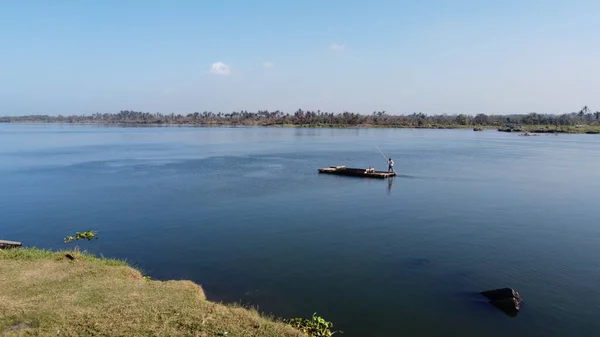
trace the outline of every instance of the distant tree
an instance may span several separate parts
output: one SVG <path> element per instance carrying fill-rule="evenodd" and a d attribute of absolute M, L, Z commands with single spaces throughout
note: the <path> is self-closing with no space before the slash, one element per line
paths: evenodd
<path fill-rule="evenodd" d="M 559 125 L 569 125 L 572 123 L 572 119 L 566 114 L 564 114 L 557 118 L 555 125 L 556 124 Z"/>
<path fill-rule="evenodd" d="M 463 114 L 459 114 L 456 118 L 456 123 L 458 123 L 460 125 L 469 125 L 470 118 L 467 115 Z"/>
<path fill-rule="evenodd" d="M 587 105 L 585 106 L 578 112 L 578 116 L 581 118 L 585 115 L 590 112 L 590 111 Z"/>
<path fill-rule="evenodd" d="M 489 121 L 489 119 L 487 115 L 483 114 L 477 114 L 473 120 L 474 124 L 483 125 L 487 125 Z"/>

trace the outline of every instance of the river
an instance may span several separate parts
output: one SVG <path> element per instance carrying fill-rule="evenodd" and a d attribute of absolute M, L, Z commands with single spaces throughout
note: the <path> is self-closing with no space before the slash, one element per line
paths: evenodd
<path fill-rule="evenodd" d="M 600 281 L 600 136 L 588 135 L 546 135 L 527 137 L 493 131 L 475 132 L 468 130 L 153 127 L 132 128 L 46 124 L 30 125 L 0 125 L 0 238 L 21 241 L 27 245 L 56 249 L 66 248 L 61 239 L 76 231 L 97 230 L 100 239 L 77 244 L 83 249 L 109 257 L 125 259 L 154 279 L 189 279 L 201 284 L 210 300 L 243 303 L 280 317 L 309 316 L 314 312 L 332 321 L 347 336 L 524 336 L 599 336 L 600 291 L 597 286 Z M 395 161 L 399 175 L 394 179 L 375 180 L 317 174 L 317 168 L 335 165 L 388 169 L 376 146 Z M 478 291 L 509 286 L 519 291 L 524 300 L 520 313 L 513 318 L 472 295 Z"/>

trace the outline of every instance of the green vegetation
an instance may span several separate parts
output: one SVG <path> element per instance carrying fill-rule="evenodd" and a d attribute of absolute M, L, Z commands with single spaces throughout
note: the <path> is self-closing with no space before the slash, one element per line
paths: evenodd
<path fill-rule="evenodd" d="M 101 257 L 99 258 L 86 252 L 80 252 L 77 248 L 72 251 L 66 251 L 54 252 L 50 250 L 39 249 L 35 247 L 31 247 L 29 248 L 16 248 L 0 250 L 0 261 L 6 260 L 19 261 L 53 260 L 59 261 L 65 259 L 67 254 L 73 256 L 78 260 L 84 261 L 95 264 L 106 266 L 130 266 L 126 261 L 114 259 L 109 259 Z"/>
<path fill-rule="evenodd" d="M 0 117 L 0 122 L 83 123 L 138 125 L 189 125 L 212 126 L 229 125 L 296 127 L 323 127 L 327 128 L 360 127 L 422 128 L 447 129 L 452 128 L 497 129 L 503 131 L 513 128 L 532 131 L 545 129 L 557 132 L 582 133 L 600 133 L 600 111 L 592 112 L 586 105 L 580 110 L 559 115 L 534 113 L 509 115 L 494 115 L 478 114 L 474 116 L 463 114 L 453 114 L 429 115 L 422 113 L 391 115 L 383 111 L 376 111 L 369 115 L 348 112 L 338 113 L 298 110 L 292 114 L 276 111 L 266 111 L 249 112 L 244 110 L 230 113 L 197 112 L 185 114 L 170 114 L 152 113 L 124 110 L 117 113 L 95 113 L 91 115 L 59 116 L 36 115 L 13 117 Z"/>
<path fill-rule="evenodd" d="M 312 319 L 299 318 L 295 318 L 290 321 L 290 325 L 305 333 L 309 336 L 318 337 L 331 337 L 335 333 L 330 330 L 333 327 L 333 323 L 326 321 L 323 317 L 317 316 L 315 312 L 311 318 Z"/>
<path fill-rule="evenodd" d="M 291 323 L 279 322 L 261 316 L 257 311 L 235 306 L 214 303 L 207 300 L 201 287 L 189 281 L 156 281 L 144 276 L 138 271 L 130 267 L 123 261 L 95 257 L 89 254 L 73 251 L 55 252 L 33 248 L 0 249 L 0 335 L 7 336 L 37 335 L 42 336 L 256 336 L 272 337 L 289 336 L 299 337 L 308 335 L 292 327 Z M 331 325 L 320 317 L 313 316 L 311 320 L 294 319 L 294 326 L 315 336 L 332 336 L 328 330 Z"/>
<path fill-rule="evenodd" d="M 63 240 L 65 244 L 69 243 L 75 240 L 87 240 L 89 241 L 93 239 L 98 239 L 97 232 L 93 231 L 89 230 L 91 231 L 80 232 L 76 232 L 76 236 L 68 236 Z"/>

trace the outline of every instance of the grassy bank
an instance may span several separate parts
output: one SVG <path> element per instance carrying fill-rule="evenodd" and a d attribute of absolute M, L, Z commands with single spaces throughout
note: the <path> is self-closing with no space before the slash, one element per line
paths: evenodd
<path fill-rule="evenodd" d="M 152 281 L 122 261 L 98 258 L 77 252 L 54 252 L 29 248 L 0 250 L 0 335 L 7 336 L 33 335 L 38 336 L 243 336 L 306 336 L 288 325 L 265 318 L 255 311 L 239 307 L 208 302 L 201 287 L 189 281 Z"/>

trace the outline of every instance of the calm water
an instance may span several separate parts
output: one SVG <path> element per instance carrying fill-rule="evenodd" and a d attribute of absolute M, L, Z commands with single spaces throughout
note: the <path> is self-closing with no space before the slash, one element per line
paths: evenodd
<path fill-rule="evenodd" d="M 111 257 L 125 258 L 156 279 L 192 279 L 203 286 L 211 300 L 248 303 L 281 317 L 309 316 L 315 311 L 329 319 L 348 336 L 600 336 L 600 209 L 600 137 L 589 135 L 524 137 L 492 131 L 474 132 L 467 130 L 359 130 L 248 128 L 113 128 L 86 126 L 36 125 L 0 125 L 0 237 L 46 248 L 63 248 L 62 238 L 78 230 L 96 229 L 102 238 L 80 247 Z M 390 181 L 319 175 L 315 169 L 331 165 L 387 168 L 374 143 L 395 160 L 400 176 Z M 515 287 L 525 299 L 521 313 L 514 319 L 472 296 L 473 292 L 507 286 Z"/>

